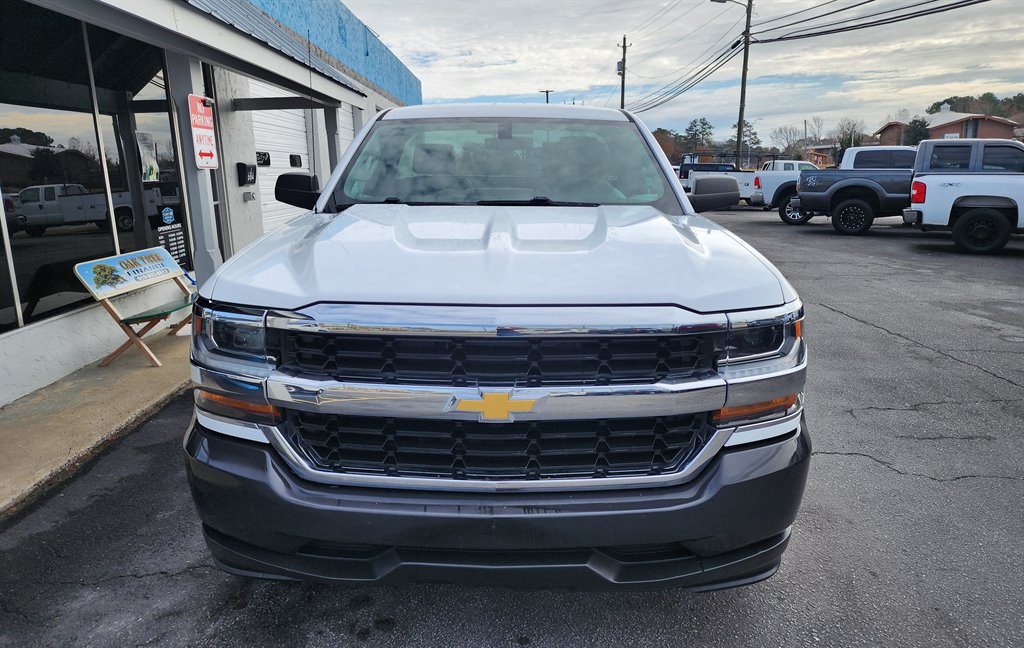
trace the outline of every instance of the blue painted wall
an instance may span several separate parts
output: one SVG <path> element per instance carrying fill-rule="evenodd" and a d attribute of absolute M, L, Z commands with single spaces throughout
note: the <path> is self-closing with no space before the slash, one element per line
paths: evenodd
<path fill-rule="evenodd" d="M 422 100 L 421 82 L 375 35 L 338 0 L 247 0 L 253 5 L 302 36 L 308 33 L 311 42 L 366 79 L 379 87 L 405 105 L 420 104 Z"/>

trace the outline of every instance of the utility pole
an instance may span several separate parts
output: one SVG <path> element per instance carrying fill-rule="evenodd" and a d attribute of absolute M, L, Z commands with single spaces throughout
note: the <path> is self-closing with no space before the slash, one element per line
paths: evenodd
<path fill-rule="evenodd" d="M 620 103 L 620 109 L 624 109 L 625 99 L 626 60 L 626 51 L 628 46 L 626 42 L 626 37 L 624 34 L 622 41 L 622 58 L 618 63 L 618 73 L 621 78 Z"/>
<path fill-rule="evenodd" d="M 748 67 L 748 62 L 750 39 L 750 31 L 753 0 L 746 0 L 746 17 L 745 28 L 743 34 L 743 62 L 742 67 L 741 90 L 737 127 L 736 148 L 735 152 L 736 160 L 739 160 L 741 152 L 745 104 L 746 86 Z M 722 4 L 729 2 L 742 6 L 744 5 L 738 0 L 711 0 L 711 2 Z"/>
<path fill-rule="evenodd" d="M 548 104 L 549 102 L 549 96 L 552 91 L 553 93 L 553 90 L 541 90 L 540 93 L 544 93 L 545 95 L 545 103 Z"/>
<path fill-rule="evenodd" d="M 745 29 L 744 32 L 744 45 L 739 112 L 737 127 L 737 141 L 736 147 L 737 160 L 739 157 L 743 132 L 745 105 L 746 85 L 748 69 L 748 62 L 750 39 L 750 27 L 751 21 L 753 0 L 747 0 Z"/>

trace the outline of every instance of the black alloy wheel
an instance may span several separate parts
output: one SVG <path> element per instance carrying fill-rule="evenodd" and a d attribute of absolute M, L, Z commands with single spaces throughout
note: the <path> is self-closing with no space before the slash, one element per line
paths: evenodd
<path fill-rule="evenodd" d="M 836 231 L 846 235 L 862 235 L 870 229 L 875 216 L 874 210 L 869 203 L 861 199 L 852 198 L 842 201 L 833 209 L 831 214 L 832 226 Z"/>
<path fill-rule="evenodd" d="M 966 212 L 959 217 L 953 227 L 953 241 L 957 248 L 964 252 L 974 254 L 987 254 L 995 252 L 1003 248 L 1009 240 L 1011 232 L 1010 223 L 1003 214 L 993 209 L 983 208 L 976 208 Z"/>

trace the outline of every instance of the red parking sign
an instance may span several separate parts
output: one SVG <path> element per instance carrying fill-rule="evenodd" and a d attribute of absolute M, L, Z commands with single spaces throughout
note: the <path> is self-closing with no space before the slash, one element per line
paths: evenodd
<path fill-rule="evenodd" d="M 188 98 L 189 108 L 189 115 L 194 146 L 196 167 L 200 169 L 215 169 L 219 167 L 219 158 L 217 150 L 213 115 L 212 100 L 202 96 L 190 94 Z"/>

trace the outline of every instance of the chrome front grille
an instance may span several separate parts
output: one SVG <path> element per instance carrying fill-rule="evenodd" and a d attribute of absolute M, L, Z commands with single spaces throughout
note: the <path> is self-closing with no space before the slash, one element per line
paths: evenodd
<path fill-rule="evenodd" d="M 651 384 L 666 380 L 687 378 L 698 372 L 714 369 L 722 344 L 721 333 L 654 336 L 521 337 L 396 336 L 271 330 L 269 352 L 278 359 L 278 369 L 298 374 L 326 376 L 338 381 L 407 385 L 536 387 L 566 385 Z"/>
<path fill-rule="evenodd" d="M 331 473 L 466 480 L 532 480 L 660 475 L 678 470 L 700 452 L 713 433 L 705 414 L 654 417 L 557 421 L 513 422 L 499 424 L 464 421 L 345 416 L 290 410 L 280 428 L 287 442 L 317 470 Z"/>

